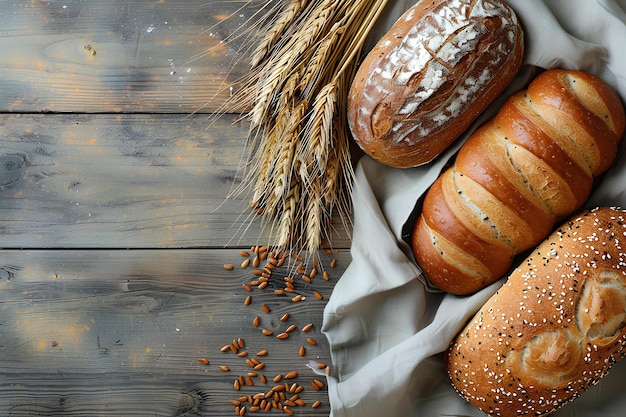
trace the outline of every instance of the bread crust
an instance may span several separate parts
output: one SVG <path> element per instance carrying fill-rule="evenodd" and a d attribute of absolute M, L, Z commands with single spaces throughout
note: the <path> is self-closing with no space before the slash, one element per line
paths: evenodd
<path fill-rule="evenodd" d="M 480 241 L 507 246 L 512 255 L 531 249 L 547 236 L 558 222 L 572 214 L 582 206 L 590 194 L 595 176 L 605 171 L 615 160 L 619 141 L 624 133 L 626 118 L 623 105 L 615 92 L 605 83 L 592 75 L 579 71 L 554 69 L 542 73 L 525 90 L 514 95 L 505 102 L 495 117 L 480 128 L 462 146 L 452 166 L 445 171 L 428 190 L 412 236 L 413 251 L 417 262 L 432 283 L 445 291 L 457 294 L 470 294 L 500 279 L 511 266 L 513 256 L 502 257 L 501 262 L 482 262 L 487 246 L 480 248 L 465 243 Z M 460 226 L 466 229 L 465 238 L 451 241 L 455 246 L 447 245 L 447 253 L 440 242 L 450 240 L 447 231 Z M 456 262 L 475 266 L 471 268 L 452 268 Z M 427 227 L 417 225 L 424 221 Z"/>
<path fill-rule="evenodd" d="M 380 40 L 365 58 L 358 71 L 349 92 L 348 103 L 348 122 L 354 138 L 363 151 L 383 164 L 403 168 L 425 164 L 444 151 L 505 88 L 518 72 L 523 56 L 523 32 L 514 11 L 501 0 L 438 0 L 434 1 L 421 1 L 407 11 Z"/>
<path fill-rule="evenodd" d="M 542 416 L 550 414 L 565 404 L 573 400 L 599 381 L 624 354 L 626 345 L 626 246 L 622 246 L 626 232 L 626 210 L 602 207 L 573 216 L 538 246 L 534 252 L 511 273 L 506 282 L 485 304 L 454 340 L 446 356 L 446 368 L 454 388 L 468 401 L 490 416 Z"/>

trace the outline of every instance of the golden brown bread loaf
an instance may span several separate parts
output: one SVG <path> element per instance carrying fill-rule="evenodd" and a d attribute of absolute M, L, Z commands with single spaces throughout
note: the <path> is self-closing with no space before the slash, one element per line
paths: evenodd
<path fill-rule="evenodd" d="M 447 371 L 454 387 L 465 399 L 491 416 L 545 416 L 579 396 L 592 385 L 596 384 L 623 355 L 626 344 L 626 210 L 604 207 L 573 217 L 545 240 L 510 276 L 504 285 L 487 302 L 453 341 L 446 358 Z"/>
<path fill-rule="evenodd" d="M 348 120 L 354 139 L 367 154 L 384 164 L 396 167 L 411 167 L 427 163 L 447 148 L 504 89 L 516 75 L 523 59 L 523 33 L 515 13 L 502 0 L 438 0 L 434 1 L 420 1 L 408 10 L 379 41 L 360 66 L 350 90 L 348 100 Z"/>
<path fill-rule="evenodd" d="M 413 230 L 412 245 L 416 260 L 430 281 L 443 290 L 455 294 L 469 294 L 489 285 L 507 273 L 511 266 L 514 255 L 534 247 L 547 236 L 556 224 L 580 208 L 590 194 L 594 177 L 605 171 L 615 159 L 619 141 L 624 133 L 625 121 L 624 108 L 617 94 L 599 78 L 580 71 L 550 70 L 541 74 L 523 91 L 508 99 L 494 118 L 479 129 L 463 144 L 452 166 L 437 179 L 425 196 L 421 213 Z"/>

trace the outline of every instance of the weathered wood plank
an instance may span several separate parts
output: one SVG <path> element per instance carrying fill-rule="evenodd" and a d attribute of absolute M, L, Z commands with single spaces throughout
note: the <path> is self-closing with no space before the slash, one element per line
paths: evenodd
<path fill-rule="evenodd" d="M 24 115 L 6 114 L 0 117 L 0 248 L 144 248 L 221 247 L 240 244 L 268 243 L 268 233 L 258 219 L 253 219 L 245 194 L 231 199 L 225 198 L 238 183 L 237 173 L 242 157 L 242 151 L 248 132 L 248 123 L 237 121 L 236 115 L 226 115 L 211 124 L 207 115 L 79 115 L 67 114 Z M 348 233 L 340 226 L 332 242 L 335 247 L 348 247 Z"/>
<path fill-rule="evenodd" d="M 0 111 L 25 112 L 210 112 L 221 106 L 230 93 L 229 89 L 248 69 L 248 65 L 234 58 L 248 42 L 234 35 L 253 24 L 246 21 L 254 19 L 255 5 L 245 7 L 245 1 L 188 0 L 154 0 L 42 1 L 21 0 L 3 4 L 0 16 L 0 68 L 3 93 L 0 97 Z"/>
<path fill-rule="evenodd" d="M 330 254 L 320 253 L 320 266 L 330 273 L 327 281 L 319 273 L 307 284 L 294 270 L 295 264 L 274 269 L 265 289 L 254 287 L 250 293 L 241 285 L 257 279 L 250 268 L 242 269 L 239 265 L 243 259 L 236 249 L 216 250 L 2 250 L 0 256 L 0 416 L 73 416 L 96 415 L 119 416 L 231 416 L 235 408 L 228 401 L 244 395 L 268 392 L 276 375 L 296 370 L 299 376 L 287 382 L 301 384 L 305 389 L 300 395 L 307 403 L 300 415 L 329 415 L 326 389 L 317 392 L 310 386 L 314 378 L 324 380 L 305 365 L 310 360 L 329 364 L 328 343 L 320 332 L 322 311 L 334 284 L 351 260 L 347 251 Z M 266 365 L 251 378 L 253 385 L 234 391 L 234 380 L 252 370 L 244 361 L 254 357 Z M 245 342 L 248 358 L 219 350 L 241 336 Z M 286 275 L 294 277 L 295 292 L 288 295 L 276 295 L 273 289 L 284 288 Z M 275 337 L 292 324 L 298 326 L 286 340 Z M 293 303 L 292 294 L 303 294 L 307 300 Z M 307 333 L 300 331 L 306 323 L 313 323 L 313 329 Z M 315 411 L 310 406 L 317 399 L 324 405 Z M 272 329 L 274 336 L 264 336 L 260 328 Z M 262 319 L 259 328 L 252 325 L 255 315 Z M 224 270 L 223 263 L 236 264 L 234 270 Z M 268 356 L 255 356 L 260 349 L 268 349 Z M 321 301 L 313 296 L 314 289 L 325 297 Z M 305 340 L 313 337 L 318 344 L 312 347 Z M 300 345 L 307 348 L 305 356 L 299 356 Z M 331 259 L 337 259 L 337 268 L 329 268 Z M 243 301 L 249 294 L 253 299 L 247 307 Z M 218 365 L 229 365 L 230 371 L 222 372 Z M 201 357 L 209 359 L 208 366 L 198 362 Z M 267 384 L 261 383 L 260 373 L 269 379 Z M 291 313 L 287 321 L 279 319 L 286 313 Z M 262 303 L 270 308 L 269 313 L 263 310 Z"/>

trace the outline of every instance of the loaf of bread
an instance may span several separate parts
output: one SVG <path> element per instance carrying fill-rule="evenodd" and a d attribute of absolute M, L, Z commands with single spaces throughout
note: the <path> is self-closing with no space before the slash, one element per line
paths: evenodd
<path fill-rule="evenodd" d="M 600 380 L 623 355 L 626 345 L 626 210 L 603 207 L 573 217 L 554 232 L 511 274 L 505 284 L 487 302 L 453 341 L 446 358 L 446 367 L 453 386 L 468 401 L 490 416 L 545 416 L 577 397 Z"/>
<path fill-rule="evenodd" d="M 550 233 L 556 224 L 579 209 L 589 196 L 595 177 L 605 171 L 615 159 L 618 145 L 625 128 L 624 108 L 617 94 L 602 80 L 585 72 L 555 69 L 543 72 L 523 91 L 513 96 L 505 102 L 495 117 L 480 128 L 463 144 L 452 166 L 437 179 L 426 194 L 412 236 L 413 251 L 417 262 L 429 280 L 444 291 L 456 294 L 469 294 L 489 285 L 509 272 L 515 255 L 534 247 Z"/>
<path fill-rule="evenodd" d="M 384 164 L 395 167 L 413 167 L 429 162 L 447 148 L 504 89 L 513 79 L 521 65 L 523 54 L 523 33 L 515 13 L 502 0 L 438 0 L 434 1 L 420 1 L 408 10 L 379 41 L 366 57 L 359 68 L 349 92 L 348 103 L 348 121 L 353 137 L 365 153 Z"/>

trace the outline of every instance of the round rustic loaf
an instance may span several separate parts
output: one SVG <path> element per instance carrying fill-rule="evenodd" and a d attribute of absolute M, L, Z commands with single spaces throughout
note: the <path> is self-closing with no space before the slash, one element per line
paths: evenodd
<path fill-rule="evenodd" d="M 352 84 L 348 99 L 348 122 L 354 138 L 364 152 L 384 164 L 401 168 L 417 166 L 429 162 L 447 148 L 505 88 L 517 73 L 523 59 L 523 33 L 515 13 L 502 0 L 438 0 L 434 1 L 419 1 L 405 13 L 379 41 L 363 61 Z"/>
<path fill-rule="evenodd" d="M 480 128 L 463 144 L 452 166 L 437 179 L 426 194 L 412 236 L 413 251 L 417 262 L 429 280 L 442 290 L 456 294 L 470 294 L 494 282 L 509 272 L 515 255 L 536 246 L 552 231 L 556 224 L 578 210 L 589 196 L 595 178 L 606 170 L 616 158 L 619 141 L 624 133 L 626 118 L 619 96 L 604 81 L 586 72 L 556 69 L 542 72 L 526 89 L 512 96 L 504 103 L 495 117 Z"/>
<path fill-rule="evenodd" d="M 615 362 L 623 356 L 626 343 L 626 221 L 626 210 L 603 207 L 573 217 L 547 238 L 509 277 L 505 284 L 487 302 L 454 340 L 447 354 L 447 370 L 454 388 L 468 401 L 491 416 L 545 416 L 579 396 L 603 377 Z"/>

